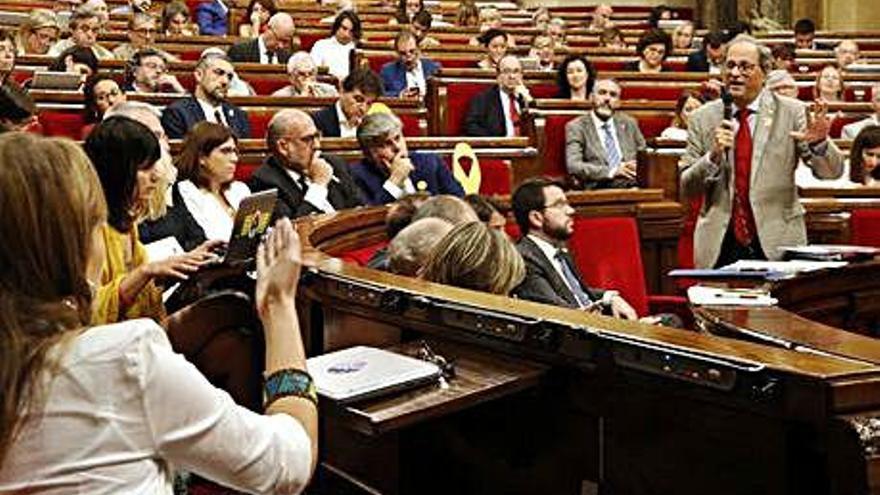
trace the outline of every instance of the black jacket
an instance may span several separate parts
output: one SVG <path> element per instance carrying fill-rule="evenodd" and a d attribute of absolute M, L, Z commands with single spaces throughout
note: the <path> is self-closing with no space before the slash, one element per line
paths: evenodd
<path fill-rule="evenodd" d="M 492 87 L 474 96 L 469 103 L 468 110 L 465 119 L 464 132 L 466 136 L 485 137 L 506 137 L 505 120 L 500 98 L 500 89 L 496 84 Z"/>
<path fill-rule="evenodd" d="M 205 121 L 206 117 L 201 106 L 194 96 L 188 96 L 166 107 L 162 114 L 161 122 L 167 136 L 171 139 L 182 139 L 190 128 L 199 122 Z M 239 108 L 225 101 L 222 105 L 222 111 L 231 131 L 240 139 L 251 137 L 251 129 L 247 114 Z"/>
<path fill-rule="evenodd" d="M 257 37 L 249 40 L 234 44 L 227 50 L 227 55 L 231 61 L 235 62 L 256 63 L 260 63 L 260 55 Z M 285 49 L 275 51 L 278 64 L 286 64 L 291 54 L 289 50 Z"/>
<path fill-rule="evenodd" d="M 335 103 L 322 109 L 314 113 L 312 116 L 315 125 L 321 133 L 323 137 L 341 137 L 341 131 L 340 122 L 336 110 Z"/>
<path fill-rule="evenodd" d="M 551 262 L 537 244 L 526 236 L 523 236 L 516 246 L 525 263 L 526 269 L 526 276 L 522 283 L 513 290 L 513 294 L 522 299 L 564 307 L 578 308 L 577 299 Z M 591 288 L 584 284 L 576 265 L 570 255 L 566 252 L 567 261 L 580 282 L 583 290 L 593 301 L 601 299 L 604 291 Z"/>

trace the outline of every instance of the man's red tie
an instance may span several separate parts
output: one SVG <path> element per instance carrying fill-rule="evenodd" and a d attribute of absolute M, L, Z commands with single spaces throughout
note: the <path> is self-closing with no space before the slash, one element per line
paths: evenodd
<path fill-rule="evenodd" d="M 750 110 L 745 109 L 738 112 L 739 127 L 735 139 L 734 153 L 735 157 L 735 187 L 732 217 L 735 237 L 742 246 L 750 246 L 756 230 L 753 213 L 750 205 L 749 198 L 750 181 L 752 154 L 752 138 L 748 118 Z"/>
<path fill-rule="evenodd" d="M 519 113 L 517 109 L 515 97 L 514 95 L 510 95 L 509 100 L 509 110 L 511 122 L 515 136 L 521 136 L 520 123 L 520 117 Z"/>

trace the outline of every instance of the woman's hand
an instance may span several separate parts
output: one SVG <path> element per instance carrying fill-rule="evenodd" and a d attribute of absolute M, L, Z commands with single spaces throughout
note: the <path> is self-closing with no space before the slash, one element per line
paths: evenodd
<path fill-rule="evenodd" d="M 300 275 L 302 261 L 300 240 L 289 219 L 284 218 L 277 221 L 274 228 L 269 234 L 267 238 L 258 248 L 256 260 L 257 267 L 256 298 L 257 309 L 261 316 L 265 316 L 270 306 L 277 303 L 294 302 L 296 292 Z"/>
<path fill-rule="evenodd" d="M 197 249 L 184 254 L 170 257 L 162 260 L 149 263 L 145 266 L 147 275 L 151 278 L 170 278 L 182 280 L 187 280 L 190 274 L 196 271 L 204 264 L 214 259 L 217 256 L 212 253 L 201 251 Z"/>

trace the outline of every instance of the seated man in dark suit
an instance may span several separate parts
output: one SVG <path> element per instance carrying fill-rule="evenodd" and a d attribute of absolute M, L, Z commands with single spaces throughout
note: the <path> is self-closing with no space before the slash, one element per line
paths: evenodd
<path fill-rule="evenodd" d="M 725 37 L 721 32 L 713 31 L 706 34 L 703 38 L 703 42 L 702 49 L 691 53 L 688 57 L 686 64 L 686 71 L 691 72 L 707 72 L 717 74 L 721 74 L 721 65 L 724 59 L 724 47 Z"/>
<path fill-rule="evenodd" d="M 255 38 L 237 43 L 229 48 L 228 56 L 232 62 L 245 62 L 265 64 L 286 64 L 291 54 L 290 49 L 291 42 L 295 29 L 294 22 L 291 16 L 283 11 L 275 14 L 269 19 L 266 30 Z"/>
<path fill-rule="evenodd" d="M 356 183 L 361 189 L 368 203 L 372 205 L 389 203 L 395 201 L 405 195 L 417 192 L 428 192 L 432 194 L 450 194 L 460 197 L 464 195 L 463 188 L 453 177 L 449 170 L 437 155 L 429 153 L 419 153 L 409 154 L 402 132 L 402 124 L 397 117 L 389 113 L 372 113 L 363 118 L 357 132 L 357 137 L 365 159 L 351 168 Z"/>
<path fill-rule="evenodd" d="M 225 55 L 210 53 L 200 59 L 194 71 L 196 86 L 192 96 L 180 100 L 166 107 L 162 115 L 162 126 L 170 139 L 182 139 L 188 130 L 200 121 L 207 121 L 226 125 L 240 139 L 250 137 L 250 125 L 246 113 L 242 110 L 226 101 L 230 85 L 234 75 L 234 68 Z"/>
<path fill-rule="evenodd" d="M 293 109 L 284 109 L 275 114 L 269 123 L 266 140 L 271 155 L 252 175 L 248 183 L 251 190 L 255 192 L 272 188 L 278 188 L 279 199 L 275 215 L 294 218 L 314 213 L 327 213 L 363 205 L 358 187 L 352 179 L 345 161 L 337 157 L 321 154 L 319 134 L 310 116 L 301 110 Z"/>
<path fill-rule="evenodd" d="M 353 70 L 345 79 L 342 85 L 342 92 L 338 101 L 334 104 L 316 112 L 313 116 L 315 124 L 324 137 L 355 137 L 361 120 L 374 101 L 382 94 L 382 80 L 373 72 L 367 68 Z"/>
<path fill-rule="evenodd" d="M 524 114 L 528 104 L 532 99 L 527 89 L 523 84 L 523 75 L 521 63 L 515 55 L 506 55 L 499 61 L 497 75 L 497 84 L 482 92 L 471 99 L 465 119 L 465 136 L 488 136 L 505 137 L 521 135 L 520 122 L 520 116 Z"/>
<path fill-rule="evenodd" d="M 200 35 L 205 35 L 226 36 L 228 28 L 229 8 L 222 0 L 212 0 L 198 3 L 195 9 L 195 15 L 198 26 Z"/>
<path fill-rule="evenodd" d="M 414 33 L 408 30 L 401 30 L 395 40 L 395 46 L 398 56 L 398 60 L 386 63 L 382 68 L 380 72 L 384 87 L 384 96 L 395 97 L 422 98 L 426 92 L 428 78 L 440 69 L 440 64 L 427 58 L 423 58 Z"/>
<path fill-rule="evenodd" d="M 635 119 L 619 111 L 621 90 L 619 85 L 612 79 L 600 79 L 595 83 L 590 98 L 594 108 L 585 115 L 565 124 L 566 148 L 566 166 L 571 178 L 584 188 L 621 188 L 636 187 L 636 157 L 638 152 L 646 148 L 646 143 Z"/>
<path fill-rule="evenodd" d="M 608 311 L 612 316 L 633 320 L 638 319 L 636 312 L 617 292 L 591 288 L 584 284 L 575 264 L 565 245 L 573 233 L 573 219 L 574 209 L 570 206 L 560 185 L 548 179 L 539 177 L 525 181 L 516 190 L 511 199 L 513 211 L 523 237 L 516 245 L 526 264 L 526 278 L 513 292 L 518 298 L 565 307 Z"/>

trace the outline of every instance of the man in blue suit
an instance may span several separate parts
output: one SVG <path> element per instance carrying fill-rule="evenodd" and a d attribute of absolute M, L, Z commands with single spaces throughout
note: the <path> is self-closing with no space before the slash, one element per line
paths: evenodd
<path fill-rule="evenodd" d="M 222 0 L 211 0 L 209 1 L 204 1 L 198 4 L 195 10 L 196 14 L 196 20 L 199 27 L 199 34 L 204 35 L 210 35 L 223 36 L 227 34 L 228 24 L 229 9 Z"/>
<path fill-rule="evenodd" d="M 162 115 L 162 126 L 170 139 L 182 139 L 187 131 L 197 123 L 203 121 L 218 123 L 226 126 L 240 139 L 249 138 L 251 133 L 248 118 L 244 111 L 226 101 L 228 90 L 234 75 L 234 67 L 225 55 L 212 53 L 202 57 L 196 67 L 194 73 L 196 85 L 193 95 L 178 101 L 166 107 Z"/>
<path fill-rule="evenodd" d="M 415 34 L 409 30 L 401 30 L 395 40 L 395 48 L 399 57 L 396 61 L 389 62 L 382 67 L 380 73 L 384 86 L 384 95 L 391 97 L 407 97 L 420 98 L 424 96 L 426 92 L 428 78 L 440 69 L 440 64 L 427 58 L 421 58 L 421 52 Z"/>
<path fill-rule="evenodd" d="M 364 117 L 357 131 L 357 138 L 365 158 L 360 163 L 353 165 L 351 171 L 354 178 L 368 204 L 375 205 L 393 202 L 406 195 L 418 192 L 426 192 L 432 194 L 448 194 L 460 197 L 464 195 L 463 189 L 437 155 L 426 153 L 409 154 L 402 132 L 402 125 L 399 119 L 390 113 L 374 113 Z"/>

